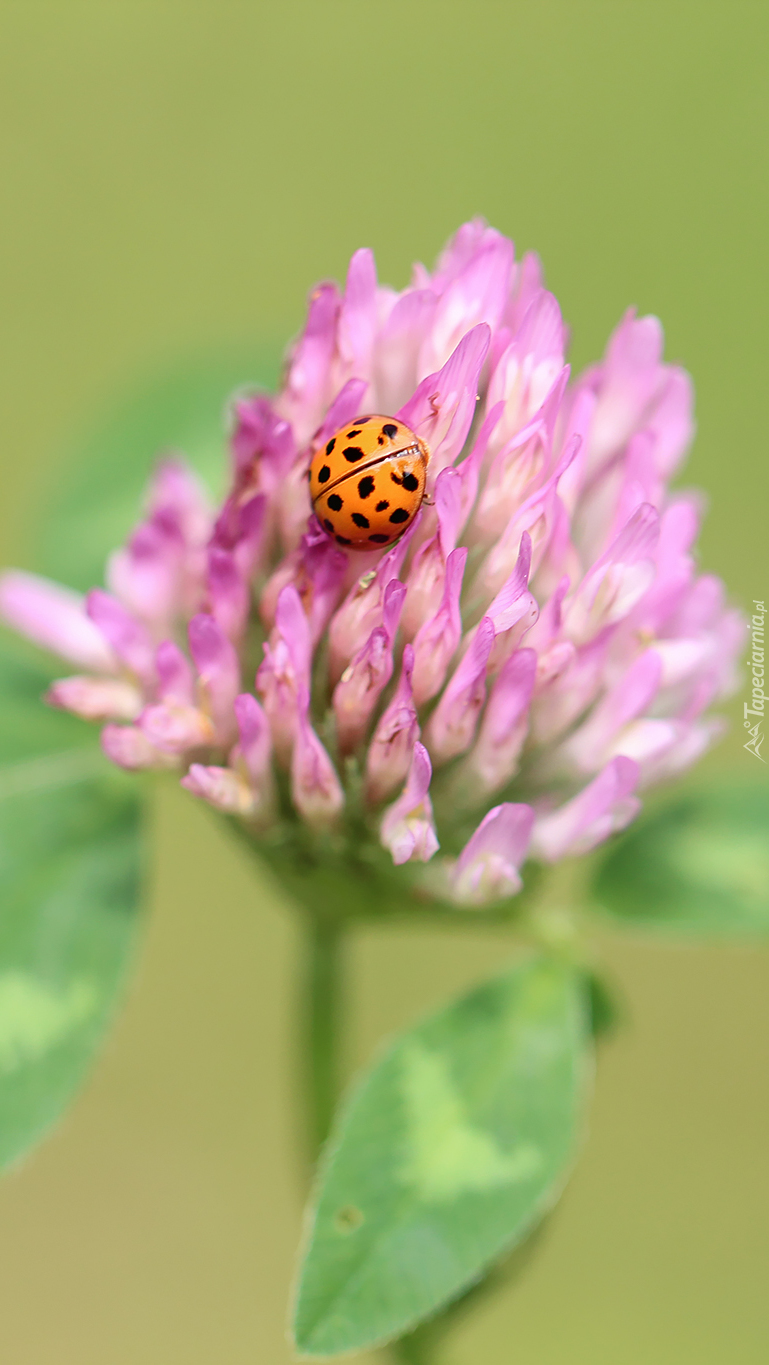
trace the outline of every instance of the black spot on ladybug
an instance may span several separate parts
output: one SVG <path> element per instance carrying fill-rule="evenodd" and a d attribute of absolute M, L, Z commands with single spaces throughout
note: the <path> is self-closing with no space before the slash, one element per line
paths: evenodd
<path fill-rule="evenodd" d="M 419 486 L 419 482 L 415 475 L 409 472 L 404 475 L 402 482 L 404 488 L 409 491 L 413 491 L 417 490 Z"/>
<path fill-rule="evenodd" d="M 374 491 L 375 481 L 372 476 L 368 475 L 360 479 L 358 485 L 358 494 L 361 499 L 365 499 Z"/>
<path fill-rule="evenodd" d="M 360 447 L 354 446 L 349 446 L 344 448 L 343 455 L 348 462 L 353 463 L 363 458 L 365 452 Z"/>
<path fill-rule="evenodd" d="M 327 482 L 330 477 L 331 473 L 330 467 L 327 465 L 323 465 L 318 474 L 318 481 L 320 484 Z"/>
<path fill-rule="evenodd" d="M 381 435 L 377 438 L 379 446 L 380 445 L 384 445 L 385 443 L 385 438 Z"/>
<path fill-rule="evenodd" d="M 332 437 L 329 441 L 326 446 L 326 455 L 330 456 L 334 449 L 336 442 L 336 437 Z"/>
<path fill-rule="evenodd" d="M 330 509 L 334 511 L 340 511 L 343 506 L 343 499 L 336 493 L 332 493 L 328 498 L 327 504 Z"/>
<path fill-rule="evenodd" d="M 381 544 L 387 543 L 390 538 L 387 534 L 376 533 L 369 536 L 368 539 L 371 542 Z"/>
<path fill-rule="evenodd" d="M 356 428 L 347 432 L 347 439 L 350 440 L 354 439 L 356 436 L 360 434 L 360 428 Z"/>
<path fill-rule="evenodd" d="M 401 478 L 395 473 L 391 471 L 391 478 L 396 484 L 400 485 L 402 482 Z"/>
<path fill-rule="evenodd" d="M 381 500 L 376 506 L 376 511 L 381 512 L 385 510 L 390 506 L 389 501 L 385 500 Z"/>
<path fill-rule="evenodd" d="M 358 512 L 352 512 L 352 519 L 356 526 L 367 530 L 370 526 L 370 522 L 366 516 Z"/>
<path fill-rule="evenodd" d="M 338 534 L 335 537 L 336 542 L 339 544 L 348 546 L 352 543 L 350 539 L 344 537 Z"/>
<path fill-rule="evenodd" d="M 323 523 L 324 527 L 329 533 L 334 534 L 334 527 L 332 522 L 328 519 L 324 519 Z"/>
<path fill-rule="evenodd" d="M 390 514 L 389 521 L 392 523 L 403 523 L 409 519 L 409 512 L 404 508 L 397 508 Z"/>
<path fill-rule="evenodd" d="M 389 423 L 382 426 L 382 434 L 391 440 L 393 440 L 397 434 L 398 429 L 397 424 Z"/>

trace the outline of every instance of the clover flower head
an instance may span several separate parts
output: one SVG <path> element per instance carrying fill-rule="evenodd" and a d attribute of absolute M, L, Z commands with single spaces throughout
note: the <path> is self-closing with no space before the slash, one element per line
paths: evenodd
<path fill-rule="evenodd" d="M 52 685 L 47 701 L 101 725 L 104 752 L 122 768 L 176 768 L 186 790 L 266 837 L 293 825 L 316 839 L 379 843 L 399 866 L 433 861 L 434 884 L 459 905 L 479 906 L 516 894 L 527 857 L 549 862 L 587 851 L 634 818 L 642 790 L 692 764 L 720 731 L 708 708 L 731 691 L 743 626 L 715 577 L 696 573 L 692 552 L 700 517 L 697 497 L 669 489 L 693 435 L 691 382 L 684 371 L 663 361 L 659 321 L 625 314 L 599 363 L 572 381 L 565 356 L 566 330 L 535 255 L 516 260 L 511 241 L 477 219 L 461 227 L 431 272 L 419 264 L 402 293 L 379 285 L 371 251 L 355 252 L 343 290 L 328 282 L 311 291 L 305 328 L 290 349 L 279 393 L 241 396 L 232 405 L 230 486 L 216 510 L 181 461 L 161 463 L 150 488 L 145 517 L 107 565 L 106 586 L 83 598 L 33 575 L 9 571 L 0 581 L 0 609 L 7 622 L 78 669 Z M 313 513 L 307 475 L 314 452 L 361 412 L 390 414 L 413 432 L 429 454 L 426 501 L 397 544 L 364 555 L 341 549 Z"/>

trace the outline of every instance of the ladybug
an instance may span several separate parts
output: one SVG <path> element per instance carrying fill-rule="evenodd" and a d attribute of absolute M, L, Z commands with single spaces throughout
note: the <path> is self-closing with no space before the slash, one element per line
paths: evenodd
<path fill-rule="evenodd" d="M 429 453 L 426 446 L 401 420 L 384 415 L 368 415 L 354 420 L 339 430 L 313 455 L 309 472 L 311 496 L 315 512 L 324 530 L 340 545 L 349 549 L 371 551 L 393 544 L 413 521 L 423 501 Z"/>

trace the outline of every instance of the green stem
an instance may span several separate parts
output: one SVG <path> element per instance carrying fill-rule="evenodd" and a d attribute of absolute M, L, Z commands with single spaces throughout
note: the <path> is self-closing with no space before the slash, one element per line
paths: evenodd
<path fill-rule="evenodd" d="M 306 954 L 302 996 L 304 1081 L 308 1154 L 313 1166 L 329 1133 L 339 1093 L 340 990 L 342 971 L 341 953 L 343 930 L 339 924 L 322 918 L 312 918 L 307 921 Z"/>

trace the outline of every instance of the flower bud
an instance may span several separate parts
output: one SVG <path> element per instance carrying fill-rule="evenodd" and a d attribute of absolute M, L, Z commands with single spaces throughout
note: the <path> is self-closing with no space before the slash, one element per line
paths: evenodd
<path fill-rule="evenodd" d="M 374 805 L 389 796 L 406 780 L 415 744 L 419 737 L 420 731 L 412 693 L 413 647 L 407 643 L 404 650 L 401 676 L 394 696 L 380 718 L 368 748 L 366 771 L 366 797 Z"/>
<path fill-rule="evenodd" d="M 112 672 L 116 667 L 116 658 L 104 634 L 86 613 L 86 598 L 39 576 L 16 570 L 4 573 L 0 579 L 0 614 L 9 625 L 42 647 L 79 666 L 106 673 Z"/>
<path fill-rule="evenodd" d="M 297 732 L 291 762 L 291 786 L 292 800 L 297 811 L 308 824 L 317 829 L 322 830 L 334 822 L 344 806 L 344 795 L 331 759 L 311 725 L 309 719 L 307 705 L 308 698 L 305 693 L 299 710 Z"/>
<path fill-rule="evenodd" d="M 483 819 L 463 850 L 450 875 L 451 895 L 458 903 L 471 907 L 478 907 L 516 894 L 521 890 L 522 882 L 519 870 L 527 851 L 534 821 L 534 812 L 530 805 L 505 803 L 490 810 Z"/>
<path fill-rule="evenodd" d="M 121 720 L 126 721 L 137 720 L 142 708 L 142 697 L 140 691 L 131 683 L 118 679 L 73 676 L 53 682 L 44 699 L 51 705 L 90 721 Z"/>
<path fill-rule="evenodd" d="M 380 835 L 382 844 L 389 849 L 396 865 L 412 860 L 429 861 L 439 848 L 429 793 L 431 777 L 431 766 L 427 751 L 421 743 L 415 742 L 407 783 L 400 798 L 386 811 L 381 824 Z"/>

